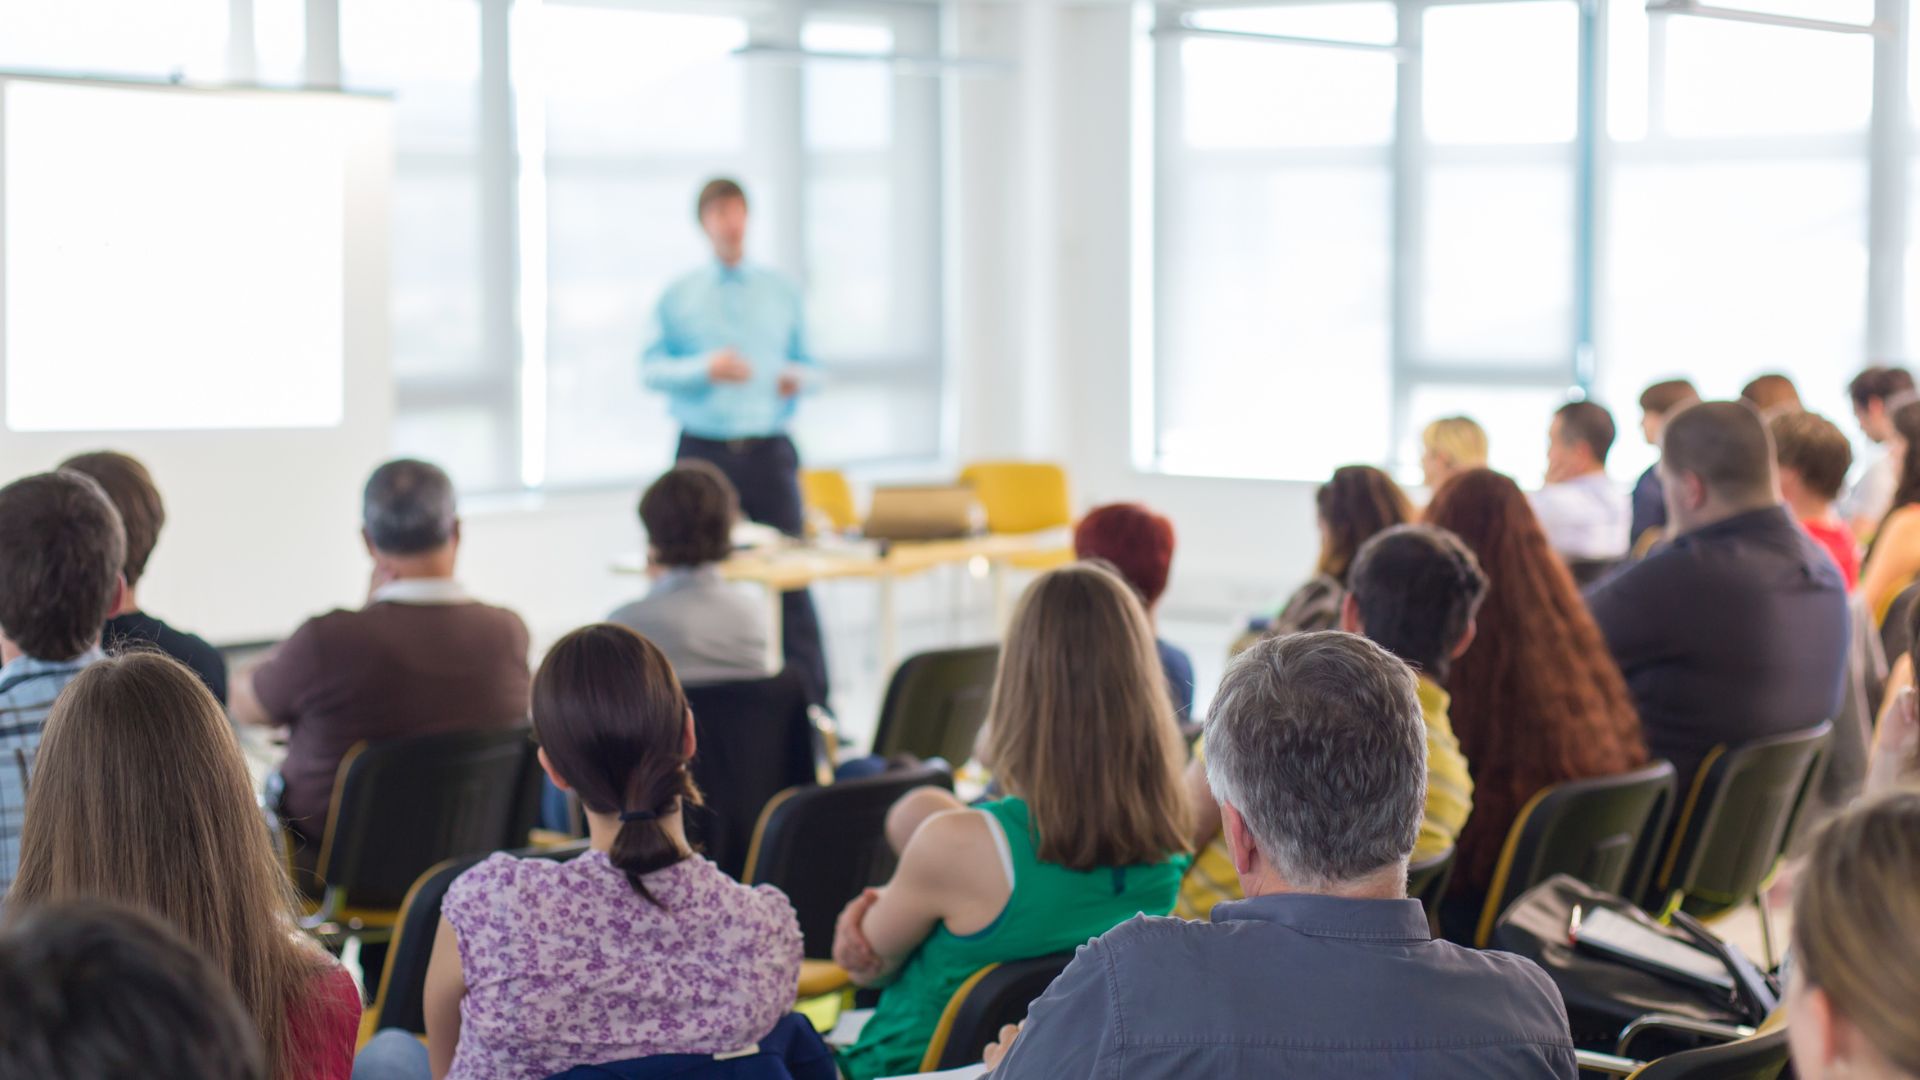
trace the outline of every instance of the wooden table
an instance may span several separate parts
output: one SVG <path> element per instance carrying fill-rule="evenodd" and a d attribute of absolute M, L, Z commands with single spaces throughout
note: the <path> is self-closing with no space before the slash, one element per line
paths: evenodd
<path fill-rule="evenodd" d="M 1069 561 L 1073 556 L 1063 530 L 1021 535 L 994 534 L 950 540 L 899 541 L 884 545 L 868 541 L 837 541 L 789 544 L 739 551 L 718 566 L 725 580 L 759 584 L 766 598 L 769 632 L 769 666 L 776 670 L 784 664 L 782 633 L 782 594 L 808 588 L 817 583 L 839 579 L 871 579 L 879 585 L 879 654 L 883 675 L 890 675 L 897 660 L 898 632 L 894 590 L 896 580 L 942 567 L 984 560 L 991 576 L 996 627 L 1005 626 L 1011 603 L 1006 571 L 1016 560 Z M 615 559 L 613 570 L 625 574 L 645 574 L 645 556 L 631 553 Z"/>

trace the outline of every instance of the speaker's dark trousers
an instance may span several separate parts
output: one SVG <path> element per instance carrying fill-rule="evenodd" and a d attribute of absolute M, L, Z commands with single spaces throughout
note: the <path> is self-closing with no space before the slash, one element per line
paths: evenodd
<path fill-rule="evenodd" d="M 749 439 L 711 440 L 683 432 L 676 457 L 681 460 L 696 459 L 714 464 L 729 478 L 739 494 L 743 513 L 750 519 L 796 537 L 803 534 L 804 512 L 798 481 L 798 454 L 791 440 L 783 435 Z M 824 705 L 830 686 L 818 617 L 809 591 L 799 589 L 782 595 L 782 642 L 786 661 L 806 682 L 810 699 Z"/>

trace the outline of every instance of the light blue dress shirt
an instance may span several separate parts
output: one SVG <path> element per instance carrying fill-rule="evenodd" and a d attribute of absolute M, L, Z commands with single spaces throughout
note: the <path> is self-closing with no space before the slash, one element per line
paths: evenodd
<path fill-rule="evenodd" d="M 745 264 L 730 268 L 717 261 L 676 281 L 663 293 L 656 310 L 654 339 L 641 358 L 642 381 L 648 388 L 668 394 L 671 413 L 689 434 L 718 441 L 783 434 L 794 412 L 795 398 L 782 396 L 777 387 L 782 374 L 795 367 L 815 368 L 805 344 L 803 299 L 797 286 L 778 271 Z M 713 384 L 707 373 L 709 353 L 728 346 L 736 350 L 753 369 L 750 379 L 739 383 Z"/>
<path fill-rule="evenodd" d="M 106 657 L 98 646 L 69 661 L 51 662 L 23 655 L 0 667 L 0 894 L 5 894 L 17 871 L 21 822 L 24 815 L 27 781 L 48 713 L 61 690 L 86 666 Z"/>

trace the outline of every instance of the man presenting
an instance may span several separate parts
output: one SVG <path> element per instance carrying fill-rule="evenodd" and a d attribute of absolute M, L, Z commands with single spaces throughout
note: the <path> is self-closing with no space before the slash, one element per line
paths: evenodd
<path fill-rule="evenodd" d="M 796 537 L 802 533 L 803 513 L 797 478 L 798 454 L 786 433 L 798 397 L 809 384 L 816 368 L 805 347 L 802 299 L 798 287 L 776 271 L 742 262 L 749 204 L 738 182 L 720 177 L 705 184 L 697 201 L 697 219 L 713 247 L 715 262 L 681 277 L 666 290 L 657 304 L 655 337 L 640 365 L 645 386 L 667 394 L 672 414 L 683 427 L 676 458 L 705 460 L 719 468 L 737 489 L 745 516 Z M 807 684 L 810 697 L 824 703 L 829 688 L 818 620 L 809 593 L 800 590 L 784 594 L 782 629 L 785 657 Z"/>

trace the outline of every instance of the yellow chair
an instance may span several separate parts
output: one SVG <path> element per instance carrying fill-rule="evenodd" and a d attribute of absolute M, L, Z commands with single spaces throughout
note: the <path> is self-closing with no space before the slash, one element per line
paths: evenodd
<path fill-rule="evenodd" d="M 851 487 L 844 473 L 836 469 L 806 469 L 799 472 L 799 480 L 803 502 L 810 520 L 820 518 L 830 523 L 834 530 L 843 532 L 856 528 L 860 522 Z"/>
<path fill-rule="evenodd" d="M 973 463 L 964 468 L 958 480 L 971 489 L 986 515 L 987 530 L 997 534 L 1027 534 L 1071 527 L 1073 521 L 1067 477 L 1063 468 L 1050 463 L 1002 461 Z M 1074 556 L 1070 543 L 1056 549 L 1011 558 L 1008 565 L 1027 570 L 1045 570 L 1072 562 Z"/>

